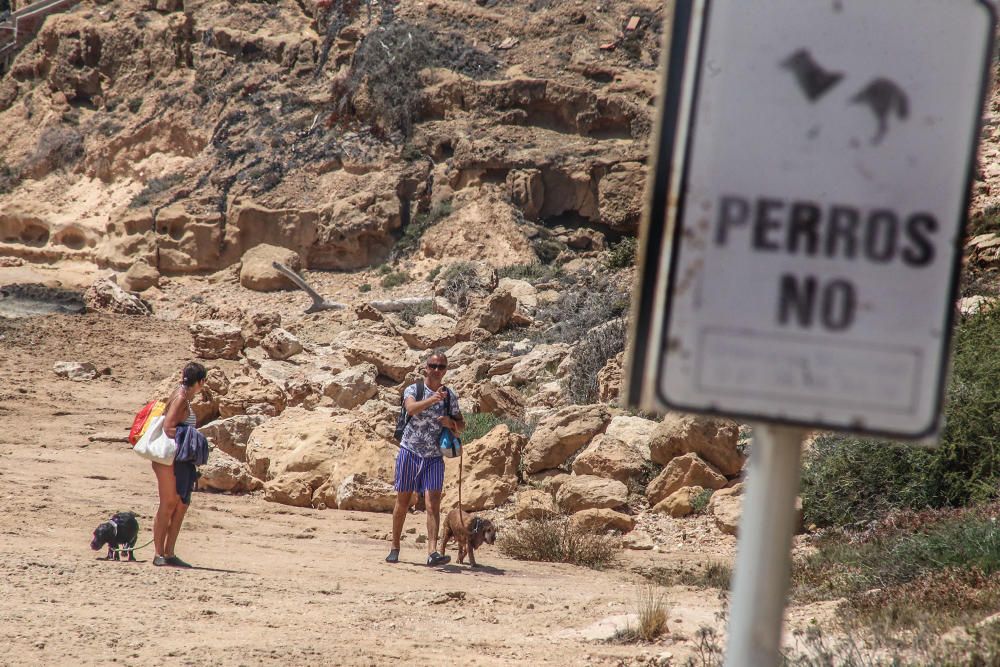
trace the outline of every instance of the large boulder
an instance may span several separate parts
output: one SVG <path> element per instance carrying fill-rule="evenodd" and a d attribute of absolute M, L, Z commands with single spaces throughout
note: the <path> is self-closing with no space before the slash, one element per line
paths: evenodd
<path fill-rule="evenodd" d="M 590 443 L 576 458 L 572 467 L 574 473 L 578 475 L 591 475 L 618 480 L 625 483 L 642 475 L 647 462 L 636 448 L 619 439 L 604 433 L 596 436 Z"/>
<path fill-rule="evenodd" d="M 526 440 L 524 436 L 511 432 L 504 423 L 495 427 L 487 434 L 464 446 L 462 457 L 462 507 L 467 511 L 480 511 L 497 507 L 507 502 L 515 492 L 518 484 L 517 473 L 521 455 Z M 458 461 L 451 460 L 447 463 L 442 509 L 458 505 Z"/>
<path fill-rule="evenodd" d="M 281 319 L 280 314 L 276 313 L 254 312 L 245 316 L 243 323 L 242 330 L 245 347 L 251 348 L 259 346 L 266 336 L 273 331 L 281 326 Z"/>
<path fill-rule="evenodd" d="M 498 290 L 489 295 L 486 299 L 475 301 L 462 316 L 455 329 L 456 340 L 472 340 L 477 329 L 482 329 L 492 334 L 497 333 L 507 327 L 516 309 L 517 301 L 509 292 Z"/>
<path fill-rule="evenodd" d="M 286 360 L 302 352 L 304 348 L 298 338 L 286 330 L 280 327 L 272 330 L 262 339 L 260 345 L 269 355 L 272 359 L 282 361 Z"/>
<path fill-rule="evenodd" d="M 737 535 L 742 508 L 744 486 L 741 482 L 733 486 L 717 491 L 713 494 L 707 507 L 708 512 L 712 515 L 716 527 L 722 532 L 729 535 Z"/>
<path fill-rule="evenodd" d="M 287 406 L 287 397 L 281 388 L 273 384 L 260 384 L 247 376 L 237 377 L 231 384 L 228 393 L 218 398 L 218 412 L 223 419 L 239 415 L 256 415 L 275 416 L 281 413 Z"/>
<path fill-rule="evenodd" d="M 625 442 L 632 447 L 645 459 L 651 459 L 650 442 L 659 426 L 658 422 L 636 416 L 617 415 L 610 422 L 605 433 L 609 436 Z"/>
<path fill-rule="evenodd" d="M 569 353 L 570 349 L 569 345 L 562 343 L 547 345 L 539 345 L 535 347 L 527 354 L 517 359 L 510 371 L 510 382 L 516 386 L 524 385 L 535 382 L 547 374 L 547 368 L 558 366 Z"/>
<path fill-rule="evenodd" d="M 121 279 L 123 288 L 130 292 L 141 292 L 152 287 L 159 285 L 160 277 L 159 271 L 146 262 L 141 261 L 133 263 Z"/>
<path fill-rule="evenodd" d="M 456 321 L 452 318 L 445 315 L 435 314 L 430 314 L 417 317 L 413 326 L 408 329 L 402 330 L 400 334 L 409 347 L 418 350 L 428 350 L 452 346 L 456 341 L 455 329 Z"/>
<path fill-rule="evenodd" d="M 218 449 L 240 462 L 246 462 L 246 444 L 251 434 L 255 428 L 268 419 L 266 415 L 238 415 L 209 423 L 199 429 L 213 447 Z"/>
<path fill-rule="evenodd" d="M 631 531 L 635 526 L 635 521 L 633 517 L 611 509 L 586 509 L 572 515 L 570 519 L 570 526 L 582 531 L 596 533 L 605 533 L 609 531 L 615 531 L 623 534 Z"/>
<path fill-rule="evenodd" d="M 126 291 L 120 287 L 112 280 L 108 278 L 96 280 L 86 291 L 82 297 L 87 310 L 126 315 L 148 316 L 152 314 L 152 309 L 147 303 L 137 296 Z"/>
<path fill-rule="evenodd" d="M 680 518 L 688 515 L 694 510 L 694 502 L 697 496 L 705 490 L 701 487 L 697 486 L 691 487 L 682 487 L 665 498 L 651 508 L 653 512 L 666 514 L 675 518 Z"/>
<path fill-rule="evenodd" d="M 354 336 L 346 345 L 343 350 L 344 357 L 353 365 L 368 363 L 374 364 L 380 374 L 385 376 L 396 382 L 402 382 L 419 364 L 419 359 L 416 353 L 410 350 L 403 341 L 388 336 L 378 335 Z"/>
<path fill-rule="evenodd" d="M 556 503 L 560 510 L 565 513 L 574 513 L 588 509 L 613 509 L 627 505 L 628 491 L 625 484 L 616 480 L 611 480 L 588 475 L 582 476 L 574 476 L 569 477 L 560 487 L 555 497 Z"/>
<path fill-rule="evenodd" d="M 738 439 L 738 425 L 730 421 L 683 414 L 672 413 L 668 415 L 657 428 L 650 442 L 651 458 L 658 463 L 666 465 L 675 458 L 693 452 L 711 464 L 727 477 L 738 475 L 744 466 L 745 458 L 737 449 Z"/>
<path fill-rule="evenodd" d="M 268 481 L 265 491 L 272 486 L 270 480 L 285 480 L 279 487 L 294 504 L 302 503 L 301 483 L 309 487 L 309 499 L 302 505 L 337 507 L 340 488 L 345 479 L 352 475 L 364 474 L 367 481 L 379 480 L 388 484 L 393 480 L 394 464 L 397 448 L 391 441 L 379 435 L 370 423 L 356 414 L 322 408 L 309 411 L 299 408 L 290 408 L 278 417 L 269 420 L 254 430 L 247 444 L 247 461 L 254 476 Z M 368 481 L 354 486 L 368 488 Z M 343 497 L 366 497 L 359 492 L 357 496 L 348 494 Z M 277 489 L 271 495 L 278 497 Z"/>
<path fill-rule="evenodd" d="M 217 448 L 211 448 L 207 464 L 199 467 L 200 476 L 198 482 L 199 488 L 205 488 L 224 492 L 239 493 L 254 491 L 262 488 L 263 484 L 260 480 L 252 476 L 247 465 Z"/>
<path fill-rule="evenodd" d="M 349 510 L 373 512 L 391 512 L 394 507 L 397 493 L 391 483 L 377 478 L 370 478 L 364 473 L 349 474 L 338 486 L 336 492 L 336 508 L 342 510 Z M 324 498 L 328 498 L 329 494 L 324 493 L 324 489 L 320 488 L 315 495 Z"/>
<path fill-rule="evenodd" d="M 536 427 L 526 448 L 524 458 L 524 469 L 529 474 L 560 466 L 572 455 L 605 430 L 612 417 L 604 405 L 594 405 L 578 406 L 574 405 L 560 409 L 542 419 Z"/>
<path fill-rule="evenodd" d="M 271 480 L 264 484 L 264 497 L 266 501 L 298 507 L 309 507 L 312 502 L 312 491 L 318 483 L 315 475 L 310 473 L 290 473 Z"/>
<path fill-rule="evenodd" d="M 190 325 L 189 330 L 193 338 L 191 350 L 198 357 L 204 359 L 237 359 L 244 344 L 241 328 L 223 320 L 201 320 Z"/>
<path fill-rule="evenodd" d="M 498 285 L 498 289 L 503 290 L 511 294 L 517 301 L 517 311 L 522 312 L 528 315 L 534 315 L 538 304 L 537 295 L 537 289 L 530 283 L 524 280 L 509 278 L 500 278 Z"/>
<path fill-rule="evenodd" d="M 526 488 L 518 491 L 511 517 L 516 520 L 537 520 L 554 518 L 558 513 L 552 493 L 538 489 Z"/>
<path fill-rule="evenodd" d="M 519 392 L 511 387 L 498 386 L 488 381 L 476 386 L 473 394 L 478 406 L 477 412 L 491 414 L 501 417 L 507 417 L 515 419 L 523 419 L 525 401 Z"/>
<path fill-rule="evenodd" d="M 651 505 L 655 505 L 668 496 L 683 487 L 699 486 L 704 488 L 721 489 L 727 484 L 727 479 L 715 468 L 701 459 L 695 453 L 689 453 L 675 458 L 669 462 L 661 473 L 648 484 L 646 493 Z"/>
<path fill-rule="evenodd" d="M 288 278 L 273 267 L 273 262 L 278 262 L 295 271 L 299 271 L 301 267 L 301 259 L 295 251 L 282 247 L 265 244 L 261 244 L 252 248 L 243 254 L 240 275 L 240 284 L 245 288 L 257 291 L 271 291 L 296 289 L 296 287 Z"/>
<path fill-rule="evenodd" d="M 378 393 L 377 379 L 379 372 L 375 365 L 370 363 L 362 363 L 335 375 L 324 384 L 322 390 L 325 395 L 333 399 L 334 403 L 338 406 L 345 409 L 352 409 L 366 402 Z"/>

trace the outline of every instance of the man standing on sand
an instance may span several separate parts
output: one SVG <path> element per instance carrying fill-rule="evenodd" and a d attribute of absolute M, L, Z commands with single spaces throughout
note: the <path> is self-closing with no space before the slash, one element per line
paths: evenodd
<path fill-rule="evenodd" d="M 451 557 L 439 555 L 437 549 L 440 509 L 445 467 L 438 441 L 442 428 L 448 428 L 457 436 L 466 428 L 459 406 L 457 394 L 443 385 L 442 381 L 447 368 L 447 359 L 443 353 L 435 352 L 426 360 L 423 397 L 417 395 L 418 384 L 411 384 L 404 392 L 403 404 L 409 419 L 403 433 L 395 465 L 395 489 L 397 493 L 393 515 L 392 548 L 385 560 L 389 563 L 398 563 L 400 540 L 412 493 L 424 493 L 427 518 L 428 555 L 427 565 L 434 566 L 447 564 Z"/>

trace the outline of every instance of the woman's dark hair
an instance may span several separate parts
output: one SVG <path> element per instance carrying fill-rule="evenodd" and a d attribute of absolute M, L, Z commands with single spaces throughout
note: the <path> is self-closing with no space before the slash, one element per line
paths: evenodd
<path fill-rule="evenodd" d="M 190 362 L 184 367 L 182 375 L 182 383 L 184 386 L 191 387 L 200 381 L 205 379 L 207 375 L 207 372 L 204 366 L 196 362 Z"/>

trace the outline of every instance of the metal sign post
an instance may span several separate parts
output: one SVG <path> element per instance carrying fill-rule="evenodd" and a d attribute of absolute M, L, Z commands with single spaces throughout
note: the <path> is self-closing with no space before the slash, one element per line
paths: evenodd
<path fill-rule="evenodd" d="M 802 429 L 839 430 L 893 438 L 934 440 L 938 431 L 967 210 L 996 27 L 993 4 L 980 0 L 676 0 L 673 11 L 651 173 L 640 247 L 640 284 L 633 306 L 626 403 L 650 412 L 687 411 L 770 425 L 757 428 L 736 571 L 730 665 L 776 665 L 788 570 L 791 514 L 798 483 L 799 447 Z"/>

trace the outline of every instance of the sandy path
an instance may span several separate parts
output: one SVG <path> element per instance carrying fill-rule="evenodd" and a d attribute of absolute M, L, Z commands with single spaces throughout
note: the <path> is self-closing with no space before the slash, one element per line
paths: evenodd
<path fill-rule="evenodd" d="M 177 551 L 200 568 L 186 571 L 151 566 L 151 546 L 139 551 L 141 563 L 106 563 L 88 548 L 92 529 L 116 510 L 135 510 L 143 530 L 140 544 L 149 539 L 156 496 L 150 467 L 123 445 L 87 441 L 87 434 L 125 429 L 149 388 L 184 362 L 188 338 L 184 324 L 106 316 L 55 316 L 0 322 L 0 601 L 0 664 L 179 664 L 190 665 L 439 663 L 489 665 L 528 661 L 539 664 L 636 663 L 668 651 L 678 658 L 687 654 L 697 626 L 711 621 L 718 602 L 711 592 L 671 589 L 673 638 L 652 646 L 614 645 L 584 640 L 577 631 L 605 618 L 634 611 L 636 577 L 628 571 L 631 563 L 665 556 L 626 554 L 621 570 L 598 572 L 572 566 L 511 561 L 489 547 L 481 552 L 479 572 L 457 565 L 433 570 L 421 565 L 424 550 L 408 534 L 399 566 L 384 564 L 389 515 L 298 509 L 264 502 L 261 498 L 196 493 Z M 50 368 L 58 360 L 82 360 L 109 367 L 112 374 L 85 384 L 57 378 Z M 406 525 L 424 531 L 424 516 L 419 514 Z"/>

